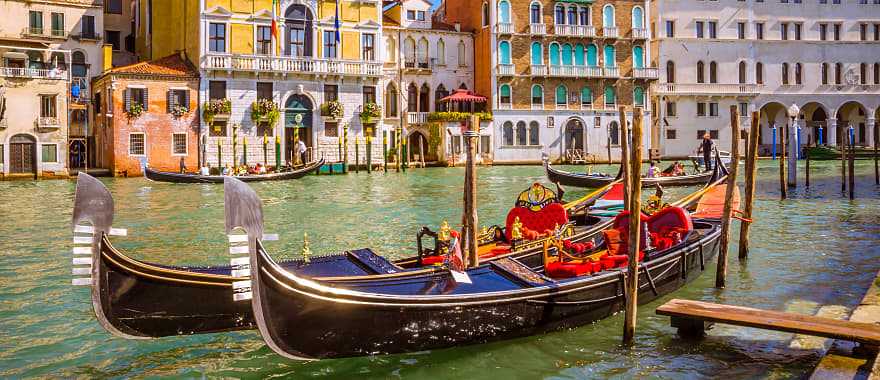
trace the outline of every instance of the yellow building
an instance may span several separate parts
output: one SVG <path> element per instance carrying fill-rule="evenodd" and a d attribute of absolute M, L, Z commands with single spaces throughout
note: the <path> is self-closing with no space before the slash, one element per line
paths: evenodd
<path fill-rule="evenodd" d="M 211 126 L 202 118 L 203 163 L 217 165 L 217 151 L 222 148 L 223 164 L 233 164 L 232 138 L 236 139 L 236 163 L 241 162 L 242 144 L 247 140 L 248 164 L 263 162 L 263 136 L 280 137 L 284 161 L 293 160 L 292 152 L 296 138 L 303 139 L 313 157 L 325 156 L 330 162 L 340 157 L 337 141 L 347 127 L 349 138 L 349 159 L 353 162 L 355 135 L 363 138 L 366 131 L 381 137 L 377 127 L 381 112 L 374 118 L 361 117 L 362 110 L 381 97 L 379 81 L 382 74 L 381 23 L 382 5 L 381 1 L 332 1 L 298 0 L 201 0 L 141 0 L 138 33 L 146 38 L 138 44 L 138 54 L 144 59 L 165 56 L 180 50 L 201 70 L 200 98 L 202 102 L 230 102 L 232 111 L 210 115 Z M 259 99 L 269 99 L 279 108 L 280 118 L 252 117 L 252 105 Z M 330 101 L 339 101 L 343 106 L 343 115 L 323 116 L 321 110 Z M 381 142 L 374 144 L 374 160 L 381 160 Z M 272 28 L 273 17 L 278 24 L 278 38 L 273 37 Z M 269 156 L 274 157 L 274 144 L 269 144 Z"/>

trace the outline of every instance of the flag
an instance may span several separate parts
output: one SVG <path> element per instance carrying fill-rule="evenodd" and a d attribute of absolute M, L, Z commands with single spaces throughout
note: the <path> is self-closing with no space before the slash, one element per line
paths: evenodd
<path fill-rule="evenodd" d="M 336 0 L 334 27 L 335 27 L 335 40 L 337 44 L 340 42 L 340 31 L 339 10 L 339 0 Z"/>
<path fill-rule="evenodd" d="M 460 243 L 459 245 L 460 240 L 458 236 L 452 236 L 449 243 L 449 248 L 448 255 L 446 259 L 450 269 L 458 272 L 464 271 L 464 261 L 462 253 Z"/>
<path fill-rule="evenodd" d="M 275 48 L 275 54 L 280 56 L 280 44 L 281 46 L 279 35 L 277 19 L 277 12 L 276 12 L 278 5 L 278 0 L 273 0 L 272 11 L 272 16 L 271 29 L 272 37 L 275 42 L 276 47 Z"/>

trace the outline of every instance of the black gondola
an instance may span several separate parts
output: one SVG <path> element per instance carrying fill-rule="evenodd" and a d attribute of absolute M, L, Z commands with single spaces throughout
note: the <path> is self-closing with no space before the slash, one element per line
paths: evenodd
<path fill-rule="evenodd" d="M 243 228 L 247 233 L 252 278 L 247 285 L 256 322 L 263 339 L 272 350 L 287 358 L 303 360 L 409 352 L 500 340 L 578 326 L 602 319 L 623 309 L 626 266 L 613 268 L 605 266 L 595 273 L 565 279 L 551 278 L 545 270 L 546 255 L 536 255 L 492 261 L 467 270 L 470 281 L 456 281 L 451 271 L 436 272 L 403 278 L 378 276 L 370 279 L 341 280 L 331 283 L 286 270 L 272 259 L 262 244 L 263 223 L 261 201 L 246 184 L 231 178 L 225 182 L 226 220 L 227 232 Z M 721 223 L 716 220 L 691 220 L 689 214 L 680 208 L 669 208 L 686 221 L 675 244 L 646 251 L 639 273 L 639 303 L 645 303 L 672 292 L 698 276 L 717 251 Z M 614 226 L 625 226 L 626 222 L 616 221 Z"/>
<path fill-rule="evenodd" d="M 91 244 L 85 252 L 79 249 L 88 247 L 73 248 L 75 253 L 91 255 L 81 265 L 89 265 L 90 279 L 81 279 L 81 285 L 91 285 L 91 296 L 94 312 L 102 327 L 116 336 L 132 339 L 140 339 L 247 329 L 256 327 L 250 304 L 232 301 L 234 283 L 248 279 L 234 273 L 232 266 L 204 267 L 175 267 L 144 262 L 133 258 L 114 248 L 108 235 L 114 216 L 114 204 L 111 194 L 99 180 L 80 172 L 77 183 L 73 216 L 74 242 Z M 338 280 L 369 279 L 377 275 L 387 278 L 415 276 L 442 271 L 438 266 L 424 266 L 423 256 L 429 255 L 421 250 L 417 256 L 391 262 L 368 249 L 359 249 L 338 254 L 294 260 L 280 263 L 286 270 L 331 282 Z M 569 238 L 573 241 L 587 240 L 609 225 L 611 218 L 589 215 L 580 211 L 571 227 Z M 529 255 L 540 251 L 542 245 L 538 242 L 523 245 L 506 253 L 480 258 L 484 261 Z M 608 191 L 601 189 L 564 206 L 569 209 L 580 208 L 575 206 L 590 204 Z M 482 247 L 491 247 L 494 243 L 488 237 Z M 87 268 L 75 268 L 74 273 L 81 272 Z"/>
<path fill-rule="evenodd" d="M 547 159 L 544 163 L 546 174 L 549 181 L 562 185 L 585 188 L 598 188 L 606 185 L 614 181 L 619 177 L 603 174 L 574 173 L 561 170 L 552 167 Z M 649 187 L 658 184 L 665 186 L 690 186 L 703 184 L 713 176 L 713 171 L 705 171 L 695 174 L 691 174 L 679 176 L 643 177 L 641 181 L 643 187 Z"/>
<path fill-rule="evenodd" d="M 183 183 L 222 183 L 226 176 L 217 175 L 184 174 L 180 173 L 157 171 L 145 166 L 144 171 L 144 176 L 151 180 L 160 182 Z M 267 174 L 255 174 L 243 176 L 236 176 L 236 178 L 244 182 L 276 181 L 285 180 L 297 179 L 317 170 L 324 164 L 324 159 L 322 158 L 316 161 L 308 163 L 299 168 L 295 168 L 291 170 Z"/>

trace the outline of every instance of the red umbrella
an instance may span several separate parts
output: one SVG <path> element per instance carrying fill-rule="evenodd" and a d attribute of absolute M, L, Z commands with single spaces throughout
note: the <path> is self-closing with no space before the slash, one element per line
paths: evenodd
<path fill-rule="evenodd" d="M 450 95 L 441 99 L 441 102 L 465 102 L 484 103 L 488 100 L 486 97 L 479 95 L 469 90 L 457 89 Z"/>

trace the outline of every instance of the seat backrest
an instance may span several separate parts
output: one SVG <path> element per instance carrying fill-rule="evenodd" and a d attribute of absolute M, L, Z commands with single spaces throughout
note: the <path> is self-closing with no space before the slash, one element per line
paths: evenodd
<path fill-rule="evenodd" d="M 564 207 L 558 201 L 547 205 L 539 211 L 533 211 L 525 207 L 515 207 L 510 210 L 506 219 L 506 227 L 505 231 L 506 237 L 510 242 L 512 233 L 512 226 L 518 216 L 523 228 L 540 232 L 554 229 L 557 225 L 562 226 L 568 222 L 568 216 Z"/>
<path fill-rule="evenodd" d="M 693 223 L 690 213 L 682 207 L 669 206 L 659 211 L 647 219 L 648 231 L 662 234 L 675 229 L 679 229 L 683 234 L 693 230 Z"/>
<path fill-rule="evenodd" d="M 629 221 L 630 215 L 629 211 L 625 210 L 617 215 L 614 220 L 612 227 L 620 232 L 620 237 L 623 242 L 626 243 L 628 239 L 629 235 L 628 231 L 629 229 Z M 647 241 L 647 236 L 642 233 L 639 238 L 641 250 L 645 248 Z M 641 224 L 645 224 L 649 217 L 645 214 L 640 212 L 640 218 Z M 641 229 L 644 231 L 645 228 Z"/>

